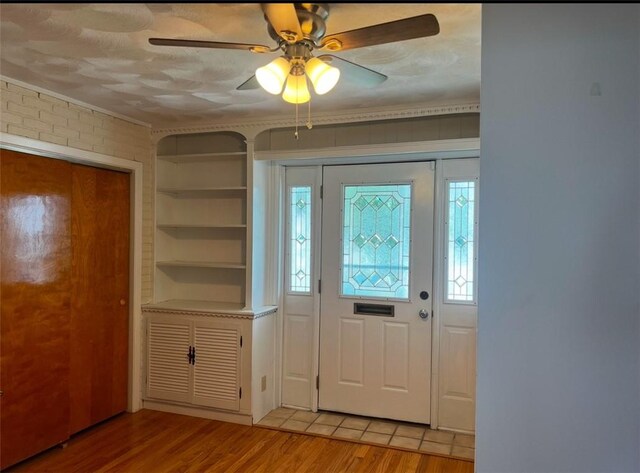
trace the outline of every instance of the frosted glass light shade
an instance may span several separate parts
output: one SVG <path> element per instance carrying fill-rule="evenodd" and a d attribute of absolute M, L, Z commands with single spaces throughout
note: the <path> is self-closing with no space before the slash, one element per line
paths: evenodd
<path fill-rule="evenodd" d="M 340 75 L 340 70 L 334 67 L 330 66 L 320 59 L 315 57 L 308 60 L 305 65 L 305 71 L 309 77 L 313 85 L 315 92 L 319 95 L 325 94 L 333 88 L 338 82 Z"/>
<path fill-rule="evenodd" d="M 305 75 L 296 75 L 290 74 L 287 79 L 286 85 L 282 97 L 286 101 L 295 104 L 307 103 L 310 99 L 310 94 L 307 85 Z"/>
<path fill-rule="evenodd" d="M 290 70 L 290 64 L 284 57 L 279 57 L 268 64 L 257 69 L 255 74 L 256 78 L 263 89 L 272 94 L 276 95 L 280 93 Z"/>

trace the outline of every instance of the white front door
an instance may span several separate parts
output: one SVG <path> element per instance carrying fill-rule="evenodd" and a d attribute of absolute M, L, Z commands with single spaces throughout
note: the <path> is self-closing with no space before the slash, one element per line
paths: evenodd
<path fill-rule="evenodd" d="M 432 163 L 400 163 L 324 167 L 323 176 L 321 302 L 320 325 L 319 409 L 424 423 L 430 422 L 431 341 L 432 325 L 432 277 L 434 172 Z"/>

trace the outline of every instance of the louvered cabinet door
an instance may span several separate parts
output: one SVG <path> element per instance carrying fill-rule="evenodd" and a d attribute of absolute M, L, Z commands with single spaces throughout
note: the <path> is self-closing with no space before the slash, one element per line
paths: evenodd
<path fill-rule="evenodd" d="M 147 355 L 147 397 L 175 401 L 190 402 L 191 398 L 190 387 L 191 368 L 188 357 L 191 335 L 191 323 L 187 321 L 181 321 L 168 317 L 156 317 L 148 319 Z"/>
<path fill-rule="evenodd" d="M 194 326 L 194 332 L 195 362 L 193 366 L 194 379 L 193 402 L 195 404 L 231 410 L 239 410 L 240 353 L 240 327 L 231 323 L 227 323 L 216 321 L 195 321 Z"/>

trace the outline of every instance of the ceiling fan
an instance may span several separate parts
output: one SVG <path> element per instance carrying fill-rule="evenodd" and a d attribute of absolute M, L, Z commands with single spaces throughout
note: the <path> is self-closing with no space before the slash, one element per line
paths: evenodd
<path fill-rule="evenodd" d="M 387 79 L 386 75 L 330 54 L 314 57 L 312 52 L 316 50 L 334 52 L 431 36 L 439 34 L 439 24 L 434 14 L 426 14 L 325 36 L 326 32 L 326 21 L 329 15 L 329 5 L 325 3 L 262 3 L 261 7 L 267 24 L 268 34 L 278 43 L 272 48 L 266 45 L 182 39 L 150 38 L 149 43 L 154 45 L 244 50 L 261 54 L 282 51 L 282 55 L 270 63 L 256 70 L 256 74 L 237 87 L 237 91 L 261 87 L 273 94 L 280 94 L 286 81 L 283 100 L 296 104 L 311 100 L 305 75 L 309 77 L 316 93 L 320 95 L 332 90 L 342 73 L 362 86 L 369 87 L 382 83 Z"/>

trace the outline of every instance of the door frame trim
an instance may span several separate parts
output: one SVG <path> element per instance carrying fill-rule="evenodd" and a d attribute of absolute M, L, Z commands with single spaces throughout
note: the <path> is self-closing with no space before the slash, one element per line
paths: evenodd
<path fill-rule="evenodd" d="M 286 191 L 284 173 L 286 166 L 316 166 L 320 168 L 324 165 L 368 164 L 416 161 L 438 161 L 480 157 L 480 138 L 475 138 L 458 139 L 339 147 L 277 151 L 254 151 L 254 159 L 271 161 L 272 169 L 272 177 L 268 194 L 269 200 L 278 202 L 278 213 L 269 217 L 267 233 L 273 241 L 278 241 L 278 250 L 269 255 L 271 268 L 279 268 L 277 276 L 281 290 L 271 295 L 273 299 L 278 301 L 279 307 L 283 308 L 284 269 L 285 253 L 282 237 L 286 234 L 284 199 Z M 436 313 L 432 336 L 431 423 L 432 428 L 438 428 L 438 405 L 437 388 L 439 384 L 438 374 L 439 358 L 439 306 L 435 299 L 433 309 Z M 279 310 L 276 331 L 276 405 L 282 405 L 282 372 L 284 357 L 283 334 L 285 313 Z M 440 248 L 442 236 L 436 229 L 439 217 L 438 209 L 440 166 L 436 165 L 434 224 L 434 249 Z M 314 322 L 313 344 L 315 352 L 312 370 L 315 377 L 318 373 L 319 327 L 319 315 Z M 309 408 L 315 413 L 318 409 L 318 390 L 313 388 L 312 404 Z M 436 285 L 438 257 L 434 250 L 434 290 Z"/>
<path fill-rule="evenodd" d="M 89 166 L 127 172 L 133 177 L 130 181 L 132 198 L 130 202 L 130 224 L 132 230 L 130 234 L 130 287 L 129 324 L 128 402 L 127 411 L 136 413 L 141 407 L 141 395 L 142 325 L 141 307 L 142 291 L 142 181 L 143 165 L 139 162 L 41 141 L 33 139 L 0 132 L 0 148 L 54 159 L 58 159 Z"/>

